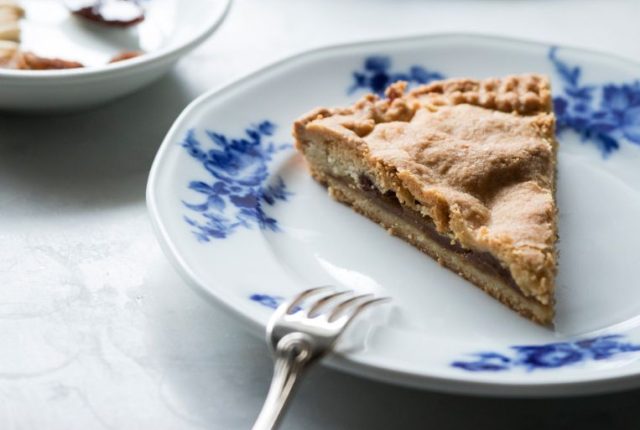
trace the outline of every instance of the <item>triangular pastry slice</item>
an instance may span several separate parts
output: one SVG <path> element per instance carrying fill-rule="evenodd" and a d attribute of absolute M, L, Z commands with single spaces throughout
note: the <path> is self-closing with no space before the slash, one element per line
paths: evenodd
<path fill-rule="evenodd" d="M 406 92 L 405 83 L 399 82 L 389 87 L 383 100 L 371 94 L 347 108 L 317 109 L 298 120 L 293 127 L 296 146 L 303 155 L 314 178 L 327 187 L 331 196 L 379 224 L 393 234 L 405 240 L 524 316 L 542 324 L 551 324 L 554 314 L 554 286 L 557 256 L 555 245 L 557 240 L 555 182 L 557 144 L 554 136 L 555 118 L 553 114 L 549 80 L 545 77 L 531 74 L 484 80 L 454 79 L 434 82 Z"/>

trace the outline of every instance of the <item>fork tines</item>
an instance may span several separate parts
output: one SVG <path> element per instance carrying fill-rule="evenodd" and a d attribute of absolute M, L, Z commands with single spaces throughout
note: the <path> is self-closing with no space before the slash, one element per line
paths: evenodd
<path fill-rule="evenodd" d="M 279 307 L 282 314 L 295 314 L 300 313 L 300 317 L 309 318 L 322 317 L 326 319 L 330 322 L 347 322 L 372 305 L 388 301 L 388 297 L 375 297 L 373 293 L 355 294 L 354 290 L 337 291 L 331 286 L 322 286 L 309 289 L 300 293 Z M 303 308 L 300 307 L 306 300 L 318 295 L 313 302 L 309 303 Z M 344 300 L 338 300 L 338 298 L 343 298 L 348 297 Z"/>

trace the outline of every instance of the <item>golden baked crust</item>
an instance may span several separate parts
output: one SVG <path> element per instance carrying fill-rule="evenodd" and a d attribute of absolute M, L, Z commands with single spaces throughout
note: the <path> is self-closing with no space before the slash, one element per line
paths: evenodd
<path fill-rule="evenodd" d="M 369 94 L 349 108 L 317 109 L 295 122 L 293 129 L 297 147 L 304 153 L 306 146 L 315 144 L 340 145 L 339 150 L 357 154 L 357 167 L 341 166 L 341 174 L 348 173 L 357 181 L 356 175 L 366 171 L 381 192 L 394 192 L 400 202 L 432 220 L 439 232 L 467 249 L 491 253 L 506 267 L 525 296 L 533 298 L 543 305 L 552 306 L 556 268 L 556 242 L 555 169 L 557 144 L 554 138 L 555 119 L 552 109 L 549 80 L 545 77 L 532 74 L 485 80 L 455 79 L 436 82 L 405 92 L 405 83 L 397 83 L 388 88 L 384 100 Z"/>

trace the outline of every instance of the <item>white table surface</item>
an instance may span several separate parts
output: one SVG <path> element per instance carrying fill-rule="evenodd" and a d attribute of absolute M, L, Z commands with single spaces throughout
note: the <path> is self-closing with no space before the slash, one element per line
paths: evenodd
<path fill-rule="evenodd" d="M 202 92 L 230 81 L 286 55 L 317 46 L 346 41 L 442 31 L 479 31 L 588 47 L 640 59 L 640 1 L 634 0 L 396 0 L 348 0 L 298 1 L 238 0 L 220 31 L 187 58 L 168 77 L 137 94 L 92 111 L 56 117 L 0 116 L 0 429 L 248 429 L 263 400 L 271 374 L 271 362 L 263 341 L 245 332 L 235 320 L 203 300 L 181 281 L 161 252 L 152 233 L 145 208 L 144 195 L 148 169 L 166 130 L 185 105 Z M 640 391 L 580 399 L 550 400 L 497 400 L 422 392 L 369 381 L 317 367 L 304 383 L 282 428 L 287 429 L 446 429 L 637 428 Z"/>

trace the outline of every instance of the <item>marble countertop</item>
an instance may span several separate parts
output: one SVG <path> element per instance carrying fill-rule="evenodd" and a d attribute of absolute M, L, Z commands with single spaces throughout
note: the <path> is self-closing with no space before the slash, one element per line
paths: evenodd
<path fill-rule="evenodd" d="M 313 47 L 347 41 L 436 32 L 486 32 L 592 48 L 640 60 L 639 2 L 635 0 L 401 0 L 327 0 L 321 1 L 237 0 L 221 30 L 184 60 L 166 78 L 136 94 L 95 110 L 61 116 L 32 116 L 0 115 L 0 396 L 0 429 L 249 429 L 267 391 L 272 365 L 264 341 L 247 333 L 230 315 L 206 302 L 184 284 L 165 259 L 151 231 L 143 199 L 148 170 L 161 140 L 178 113 L 201 92 L 224 84 L 284 56 Z M 488 399 L 424 392 L 377 383 L 319 367 L 304 382 L 282 428 L 287 429 L 354 429 L 427 428 L 440 429 L 585 428 L 635 428 L 640 390 L 596 397 L 555 400 Z"/>

